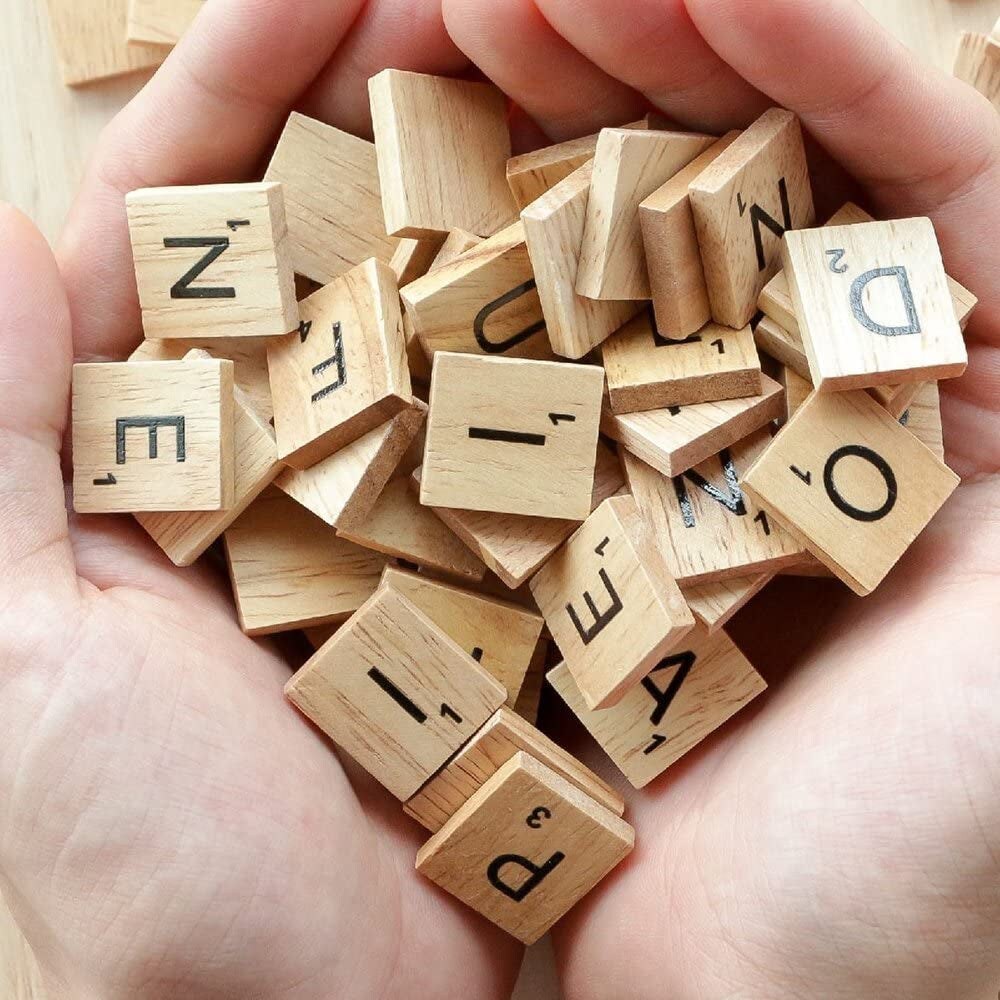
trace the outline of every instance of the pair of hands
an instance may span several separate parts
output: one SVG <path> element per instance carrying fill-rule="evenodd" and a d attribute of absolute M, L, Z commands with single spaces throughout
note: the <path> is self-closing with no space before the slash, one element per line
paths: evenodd
<path fill-rule="evenodd" d="M 141 334 L 123 202 L 133 187 L 253 179 L 291 106 L 368 136 L 367 78 L 385 66 L 456 75 L 477 66 L 520 105 L 514 140 L 524 148 L 637 118 L 651 103 L 685 126 L 718 132 L 747 124 L 771 103 L 788 106 L 883 216 L 931 215 L 950 271 L 982 299 L 969 331 L 970 371 L 942 393 L 950 461 L 966 482 L 877 595 L 860 603 L 827 582 L 776 583 L 740 621 L 735 636 L 772 685 L 771 695 L 629 803 L 639 842 L 631 859 L 557 928 L 554 944 L 568 998 L 992 998 L 1000 982 L 1000 479 L 1000 258 L 1000 117 L 968 88 L 922 67 L 850 0 L 442 0 L 261 0 L 211 0 L 194 29 L 103 137 L 60 246 L 58 264 L 33 228 L 11 209 L 0 209 L 0 601 L 0 881 L 57 997 L 326 1000 L 509 996 L 521 953 L 511 940 L 413 874 L 418 834 L 389 799 L 312 731 L 281 697 L 290 667 L 273 648 L 240 633 L 223 582 L 207 567 L 176 571 L 130 519 L 67 517 L 61 466 L 72 358 L 123 358 Z"/>

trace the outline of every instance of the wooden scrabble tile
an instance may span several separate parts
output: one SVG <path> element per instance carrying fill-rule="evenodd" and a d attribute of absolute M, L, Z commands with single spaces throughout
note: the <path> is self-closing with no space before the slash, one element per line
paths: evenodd
<path fill-rule="evenodd" d="M 606 500 L 531 580 L 531 589 L 548 626 L 589 707 L 597 709 L 614 705 L 671 649 L 675 648 L 695 622 L 631 496 L 621 496 Z"/>
<path fill-rule="evenodd" d="M 174 46 L 188 28 L 204 5 L 205 0 L 130 0 L 128 9 L 127 38 L 130 43 L 141 43 L 160 46 Z"/>
<path fill-rule="evenodd" d="M 254 636 L 341 622 L 353 614 L 377 589 L 387 558 L 335 536 L 336 532 L 279 490 L 269 487 L 224 534 L 226 553 L 241 626 L 248 635 Z"/>
<path fill-rule="evenodd" d="M 73 503 L 77 513 L 226 510 L 234 503 L 234 414 L 232 362 L 196 359 L 188 361 L 74 364 L 73 370 L 72 417 L 74 478 Z"/>
<path fill-rule="evenodd" d="M 381 584 L 402 594 L 494 677 L 507 691 L 507 705 L 513 706 L 519 697 L 540 636 L 543 620 L 540 614 L 504 601 L 457 587 L 431 578 L 391 567 L 386 567 Z"/>
<path fill-rule="evenodd" d="M 713 456 L 784 414 L 783 390 L 777 382 L 762 375 L 762 392 L 760 396 L 672 407 L 640 413 L 614 415 L 607 406 L 602 413 L 601 431 L 620 443 L 629 451 L 666 476 L 676 476 Z"/>
<path fill-rule="evenodd" d="M 284 690 L 290 701 L 397 798 L 407 800 L 503 705 L 507 691 L 403 595 L 383 587 L 290 679 Z"/>
<path fill-rule="evenodd" d="M 808 362 L 797 326 L 788 328 L 781 325 L 768 315 L 764 315 L 754 327 L 754 338 L 758 347 L 781 364 L 791 369 L 803 379 L 810 379 Z M 781 271 L 774 281 L 785 276 Z"/>
<path fill-rule="evenodd" d="M 293 111 L 284 129 L 264 177 L 268 181 L 280 182 L 284 192 L 291 259 L 296 272 L 324 285 L 372 257 L 389 264 L 400 241 L 386 235 L 374 144 Z"/>
<path fill-rule="evenodd" d="M 550 358 L 554 357 L 547 335 L 539 295 L 527 249 L 523 224 L 518 222 L 401 289 L 400 294 L 425 352 L 429 357 L 439 350 L 512 357 Z"/>
<path fill-rule="evenodd" d="M 434 508 L 435 513 L 458 535 L 509 588 L 515 589 L 523 585 L 577 528 L 580 522 L 561 519 L 444 508 Z M 599 443 L 595 466 L 594 485 L 591 497 L 591 510 L 595 509 L 605 500 L 621 491 L 624 483 L 617 455 Z M 413 475 L 419 489 L 420 477 L 419 472 Z"/>
<path fill-rule="evenodd" d="M 167 54 L 161 46 L 129 45 L 126 39 L 129 0 L 47 0 L 50 23 L 64 83 L 71 86 L 84 84 L 158 66 Z"/>
<path fill-rule="evenodd" d="M 503 765 L 418 852 L 416 866 L 419 872 L 524 943 L 533 944 L 631 852 L 635 840 L 632 826 L 527 753 L 520 752 Z"/>
<path fill-rule="evenodd" d="M 711 320 L 711 310 L 688 188 L 699 175 L 725 151 L 739 135 L 740 131 L 732 131 L 714 143 L 639 205 L 639 217 L 657 326 L 665 337 L 680 339 L 698 331 Z"/>
<path fill-rule="evenodd" d="M 579 294 L 595 299 L 639 300 L 651 298 L 639 217 L 639 204 L 715 142 L 714 137 L 689 133 L 605 128 L 600 134 L 594 156 L 594 165 L 576 286 Z"/>
<path fill-rule="evenodd" d="M 573 359 L 579 359 L 618 329 L 641 308 L 641 303 L 624 301 L 599 301 L 576 293 L 577 263 L 583 243 L 593 164 L 589 161 L 523 211 L 521 216 L 549 340 L 555 353 Z"/>
<path fill-rule="evenodd" d="M 860 596 L 872 592 L 958 485 L 958 478 L 933 453 L 864 392 L 816 393 L 812 396 L 743 478 L 743 488 L 756 504 L 786 524 L 830 570 Z"/>
<path fill-rule="evenodd" d="M 679 340 L 665 338 L 654 324 L 652 309 L 647 309 L 602 344 L 601 349 L 607 380 L 610 405 L 613 413 L 622 414 L 728 399 L 760 396 L 762 389 L 761 368 L 753 333 L 749 325 L 738 331 L 709 322 L 699 331 Z"/>
<path fill-rule="evenodd" d="M 481 236 L 490 236 L 516 218 L 516 207 L 506 182 L 505 165 L 510 156 L 510 139 L 506 117 L 506 101 L 501 91 L 490 85 L 387 69 L 369 80 L 369 91 L 386 229 L 390 235 L 420 238 L 460 228 Z"/>
<path fill-rule="evenodd" d="M 423 507 L 411 492 L 406 478 L 395 478 L 389 482 L 366 515 L 359 519 L 338 527 L 338 535 L 365 547 L 448 575 L 478 580 L 484 576 L 487 567 L 468 548 L 430 509 Z"/>
<path fill-rule="evenodd" d="M 452 229 L 442 243 L 430 266 L 429 271 L 450 263 L 483 242 L 483 238 L 461 229 Z"/>
<path fill-rule="evenodd" d="M 741 486 L 742 478 L 771 442 L 770 430 L 763 428 L 678 477 L 668 478 L 627 452 L 623 455 L 626 477 L 638 507 L 649 523 L 670 573 L 683 585 L 734 578 L 774 571 L 802 560 L 804 549 L 788 531 L 746 497 Z"/>
<path fill-rule="evenodd" d="M 232 505 L 223 511 L 201 512 L 147 513 L 135 515 L 137 520 L 177 566 L 192 565 L 210 546 L 243 512 L 274 479 L 281 469 L 273 433 L 269 425 L 262 420 L 244 394 L 237 387 L 234 391 L 234 492 Z"/>
<path fill-rule="evenodd" d="M 690 195 L 714 321 L 740 329 L 752 319 L 760 291 L 781 265 L 781 240 L 786 231 L 812 225 L 815 215 L 800 123 L 794 114 L 776 107 L 766 112 L 691 183 Z"/>
<path fill-rule="evenodd" d="M 972 32 L 962 32 L 954 66 L 954 75 L 972 86 L 986 97 L 1000 111 L 1000 41 L 995 30 L 992 37 Z"/>
<path fill-rule="evenodd" d="M 816 229 L 788 234 L 785 241 L 785 267 L 814 386 L 821 392 L 954 377 L 966 370 L 967 354 L 944 271 L 932 223 L 925 218 Z"/>
<path fill-rule="evenodd" d="M 443 234 L 439 234 L 433 237 L 422 239 L 396 239 L 396 248 L 388 264 L 397 278 L 397 283 L 401 287 L 425 275 L 432 267 L 445 241 Z"/>
<path fill-rule="evenodd" d="M 588 136 L 569 140 L 511 158 L 506 165 L 507 181 L 519 209 L 525 208 L 593 158 L 596 151 L 599 133 Z M 644 118 L 621 127 L 640 130 L 661 129 L 666 125 L 666 120 L 656 113 L 649 113 Z"/>
<path fill-rule="evenodd" d="M 905 411 L 899 416 L 899 422 L 913 434 L 941 460 L 944 461 L 944 445 L 939 391 L 937 383 L 929 382 L 920 386 L 917 392 Z"/>
<path fill-rule="evenodd" d="M 514 359 L 489 358 L 439 352 L 435 358 L 420 499 L 424 505 L 580 520 L 590 512 L 604 371 L 594 366 Z"/>
<path fill-rule="evenodd" d="M 772 350 L 772 355 L 787 364 L 791 364 L 802 377 L 808 377 L 808 364 L 799 329 L 799 325 L 786 272 L 783 267 L 763 288 L 758 301 L 758 308 L 784 331 L 785 338 L 789 340 L 788 350 L 795 350 L 796 361 L 788 360 Z M 959 324 L 964 331 L 977 304 L 977 298 L 959 283 L 949 276 L 947 280 Z M 855 204 L 848 201 L 826 222 L 825 227 L 853 225 L 875 221 L 874 217 Z M 769 349 L 758 340 L 764 350 Z"/>
<path fill-rule="evenodd" d="M 510 709 L 505 707 L 500 709 L 457 755 L 412 798 L 405 804 L 404 811 L 431 832 L 436 832 L 505 764 L 519 752 L 525 752 L 559 775 L 617 816 L 624 815 L 625 803 L 621 796 L 589 769 Z"/>
<path fill-rule="evenodd" d="M 288 233 L 281 184 L 259 183 L 140 189 L 125 196 L 144 332 L 147 338 L 235 337 L 278 336 L 295 329 L 299 321 Z"/>
<path fill-rule="evenodd" d="M 545 677 L 550 643 L 543 635 L 538 641 L 518 697 L 513 706 L 515 712 L 526 721 L 533 725 L 537 725 L 542 689 Z"/>
<path fill-rule="evenodd" d="M 269 422 L 273 416 L 273 409 L 267 363 L 267 341 L 260 338 L 236 339 L 191 339 L 143 340 L 129 357 L 128 361 L 172 361 L 181 360 L 192 350 L 204 351 L 213 358 L 232 361 L 234 366 L 234 385 L 246 396 L 246 401 L 262 421 Z"/>
<path fill-rule="evenodd" d="M 511 158 L 506 167 L 507 181 L 518 207 L 522 211 L 584 165 L 592 160 L 597 146 L 598 134 L 591 135 L 566 141 Z"/>
<path fill-rule="evenodd" d="M 873 387 L 868 389 L 868 393 L 894 417 L 899 418 L 908 407 L 917 394 L 924 383 L 916 382 L 905 383 Z"/>
<path fill-rule="evenodd" d="M 766 683 L 723 630 L 710 636 L 702 626 L 690 634 L 683 646 L 666 657 L 616 707 L 600 711 L 589 710 L 566 663 L 549 672 L 548 680 L 634 787 L 643 788 L 765 690 Z"/>
<path fill-rule="evenodd" d="M 813 390 L 812 384 L 808 378 L 804 378 L 789 366 L 782 365 L 779 381 L 785 392 L 785 421 L 789 420 L 806 400 Z"/>
<path fill-rule="evenodd" d="M 301 325 L 297 331 L 270 345 L 268 355 L 279 454 L 292 468 L 307 468 L 355 441 L 412 404 L 412 388 L 408 371 L 397 288 L 393 274 L 387 266 L 371 259 L 333 282 L 300 303 Z"/>
<path fill-rule="evenodd" d="M 709 634 L 713 634 L 721 628 L 774 578 L 772 573 L 763 573 L 751 576 L 691 585 L 683 588 L 682 593 L 697 620 L 704 626 Z"/>
<path fill-rule="evenodd" d="M 369 513 L 396 470 L 403 456 L 418 435 L 426 417 L 426 405 L 415 399 L 413 405 L 352 443 L 305 470 L 283 469 L 274 484 L 328 524 L 336 527 L 362 521 Z"/>

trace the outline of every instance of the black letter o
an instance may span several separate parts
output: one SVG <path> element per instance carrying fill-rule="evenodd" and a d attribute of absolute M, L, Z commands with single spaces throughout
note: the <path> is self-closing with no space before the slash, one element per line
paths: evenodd
<path fill-rule="evenodd" d="M 872 449 L 859 445 L 848 445 L 835 450 L 828 459 L 824 471 L 824 485 L 831 500 L 837 509 L 852 519 L 863 522 L 875 522 L 887 516 L 895 506 L 898 494 L 897 480 L 887 461 Z M 849 503 L 838 491 L 833 478 L 836 466 L 841 459 L 852 456 L 860 458 L 870 463 L 883 477 L 887 491 L 886 502 L 879 509 L 868 511 L 862 510 Z"/>

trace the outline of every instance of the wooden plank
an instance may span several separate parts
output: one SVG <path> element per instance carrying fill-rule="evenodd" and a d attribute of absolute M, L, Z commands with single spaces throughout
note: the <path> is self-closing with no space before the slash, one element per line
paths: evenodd
<path fill-rule="evenodd" d="M 167 54 L 161 46 L 128 44 L 126 38 L 129 0 L 47 0 L 50 23 L 64 83 L 71 86 L 86 84 L 158 66 Z"/>
<path fill-rule="evenodd" d="M 174 46 L 190 26 L 204 5 L 205 0 L 129 0 L 126 38 L 129 43 L 162 46 Z"/>

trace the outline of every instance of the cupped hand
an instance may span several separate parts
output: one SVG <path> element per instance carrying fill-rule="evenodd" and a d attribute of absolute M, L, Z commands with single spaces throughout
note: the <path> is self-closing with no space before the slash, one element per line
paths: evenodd
<path fill-rule="evenodd" d="M 950 273 L 978 295 L 981 303 L 968 332 L 970 367 L 963 379 L 941 384 L 948 460 L 966 482 L 876 595 L 857 601 L 834 584 L 777 583 L 748 609 L 733 631 L 773 687 L 769 697 L 629 802 L 638 846 L 624 868 L 555 930 L 565 994 L 573 1000 L 651 1000 L 933 998 L 994 1000 L 1000 981 L 1000 481 L 1000 261 L 994 250 L 1000 219 L 1000 116 L 969 88 L 926 67 L 888 35 L 852 0 L 686 0 L 444 0 L 446 24 L 460 47 L 555 137 L 562 138 L 637 114 L 645 97 L 684 126 L 718 131 L 742 125 L 772 103 L 795 110 L 814 139 L 861 184 L 866 201 L 879 217 L 931 216 Z"/>
<path fill-rule="evenodd" d="M 241 634 L 225 586 L 209 569 L 175 570 L 130 517 L 67 518 L 61 469 L 72 358 L 124 358 L 141 337 L 123 196 L 137 186 L 251 179 L 294 103 L 347 128 L 364 131 L 368 78 L 386 62 L 446 74 L 468 65 L 443 32 L 439 8 L 426 3 L 293 0 L 211 0 L 192 31 L 153 80 L 105 133 L 55 260 L 37 232 L 11 209 L 0 210 L 0 761 L 0 863 L 2 890 L 33 946 L 53 997 L 111 1000 L 364 1000 L 509 996 L 521 951 L 514 941 L 446 897 L 412 870 L 421 832 L 365 776 L 345 765 L 282 697 L 290 667 L 272 647 Z"/>
<path fill-rule="evenodd" d="M 71 358 L 122 357 L 141 336 L 122 198 L 132 187 L 254 178 L 291 106 L 368 135 L 366 79 L 386 65 L 452 75 L 479 66 L 555 141 L 635 118 L 652 103 L 685 126 L 717 131 L 746 124 L 772 102 L 795 109 L 820 145 L 862 183 L 877 214 L 932 216 L 950 272 L 982 300 L 969 333 L 970 371 L 943 394 L 949 459 L 968 481 L 877 595 L 859 603 L 813 583 L 795 585 L 821 602 L 799 601 L 788 584 L 772 587 L 740 623 L 739 638 L 774 688 L 770 697 L 630 802 L 639 840 L 634 857 L 567 920 L 556 936 L 565 991 L 570 998 L 987 997 L 1000 977 L 1000 858 L 996 684 L 1000 667 L 996 568 L 1000 551 L 996 478 L 1000 265 L 992 249 L 999 222 L 1000 126 L 994 112 L 961 85 L 921 68 L 855 6 L 834 0 L 445 0 L 443 15 L 436 2 L 214 0 L 142 95 L 107 129 L 60 247 L 58 274 L 41 240 L 12 212 L 0 215 L 0 560 L 5 570 L 0 586 L 0 785 L 8 800 L 0 822 L 3 884 L 52 981 L 72 997 L 504 997 L 509 991 L 518 953 L 504 937 L 416 878 L 411 869 L 416 839 L 394 803 L 341 763 L 280 698 L 288 667 L 271 648 L 241 636 L 220 583 L 205 569 L 175 571 L 127 518 L 66 519 L 59 461 Z"/>

